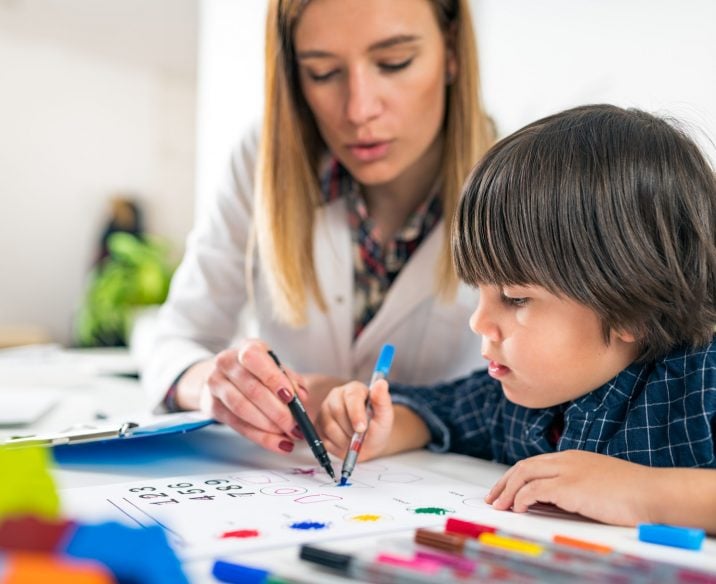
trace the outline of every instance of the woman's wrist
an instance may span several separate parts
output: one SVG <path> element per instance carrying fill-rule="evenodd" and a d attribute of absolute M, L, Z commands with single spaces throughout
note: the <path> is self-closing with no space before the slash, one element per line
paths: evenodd
<path fill-rule="evenodd" d="M 213 367 L 213 360 L 209 360 L 196 363 L 187 369 L 179 378 L 175 384 L 174 403 L 178 409 L 187 411 L 199 409 L 201 392 L 206 382 Z"/>

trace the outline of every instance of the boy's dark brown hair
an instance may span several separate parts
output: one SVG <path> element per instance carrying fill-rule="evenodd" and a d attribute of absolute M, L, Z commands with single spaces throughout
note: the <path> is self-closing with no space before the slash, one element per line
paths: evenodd
<path fill-rule="evenodd" d="M 608 104 L 578 107 L 538 120 L 497 143 L 480 161 L 466 183 L 452 230 L 452 250 L 459 277 L 472 285 L 540 285 L 555 294 L 573 299 L 595 311 L 602 321 L 606 341 L 612 329 L 635 333 L 640 343 L 639 360 L 658 359 L 680 344 L 703 345 L 712 340 L 716 323 L 716 246 L 714 237 L 716 222 L 716 179 L 714 171 L 693 141 L 681 130 L 662 119 L 638 110 L 625 110 Z"/>

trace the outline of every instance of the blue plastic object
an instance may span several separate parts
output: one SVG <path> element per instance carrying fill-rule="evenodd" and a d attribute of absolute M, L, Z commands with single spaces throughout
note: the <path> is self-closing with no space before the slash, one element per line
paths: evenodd
<path fill-rule="evenodd" d="M 179 561 L 169 544 L 162 528 L 156 525 L 144 528 L 134 528 L 114 522 L 93 525 L 80 525 L 69 538 L 64 553 L 72 557 L 92 559 L 104 564 L 114 575 L 118 581 L 146 584 L 188 584 L 188 580 L 183 572 Z"/>
<path fill-rule="evenodd" d="M 239 564 L 218 560 L 214 564 L 212 571 L 212 575 L 219 581 L 231 583 L 250 584 L 268 584 L 271 582 L 280 582 L 280 580 L 273 579 L 268 571 Z"/>
<path fill-rule="evenodd" d="M 391 367 L 395 351 L 394 345 L 386 344 L 383 346 L 374 370 L 377 373 L 381 373 L 385 377 L 387 377 Z"/>
<path fill-rule="evenodd" d="M 638 524 L 638 537 L 640 541 L 692 550 L 697 550 L 701 549 L 705 536 L 705 531 L 702 529 L 682 527 L 659 524 Z"/>

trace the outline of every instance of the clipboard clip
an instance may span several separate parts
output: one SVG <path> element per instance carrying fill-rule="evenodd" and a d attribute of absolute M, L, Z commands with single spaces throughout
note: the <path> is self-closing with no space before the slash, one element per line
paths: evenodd
<path fill-rule="evenodd" d="M 118 431 L 118 435 L 120 438 L 129 437 L 132 433 L 135 427 L 136 428 L 140 426 L 137 423 L 128 421 L 122 424 Z"/>
<path fill-rule="evenodd" d="M 179 414 L 168 414 L 156 416 L 146 416 L 146 420 L 133 421 L 105 422 L 101 425 L 79 424 L 66 429 L 60 432 L 30 435 L 14 436 L 0 442 L 0 446 L 14 447 L 31 446 L 44 446 L 49 447 L 119 439 L 125 439 L 188 432 L 213 423 L 213 419 L 194 412 L 187 412 Z"/>

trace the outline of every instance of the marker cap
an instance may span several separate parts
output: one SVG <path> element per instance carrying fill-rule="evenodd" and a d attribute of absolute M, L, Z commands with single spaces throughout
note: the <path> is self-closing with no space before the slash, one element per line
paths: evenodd
<path fill-rule="evenodd" d="M 318 564 L 335 570 L 346 571 L 352 560 L 350 555 L 318 548 L 305 544 L 300 547 L 300 559 Z"/>
<path fill-rule="evenodd" d="M 272 577 L 268 571 L 261 569 L 225 561 L 217 560 L 212 569 L 212 575 L 218 580 L 223 582 L 247 584 L 278 584 L 284 581 L 279 578 Z"/>
<path fill-rule="evenodd" d="M 447 533 L 464 536 L 472 538 L 478 538 L 483 533 L 496 533 L 497 528 L 455 518 L 448 518 L 445 527 L 445 532 Z"/>
<path fill-rule="evenodd" d="M 377 362 L 375 368 L 375 373 L 379 373 L 386 377 L 388 376 L 394 356 L 395 348 L 392 344 L 384 344 L 382 348 Z"/>

